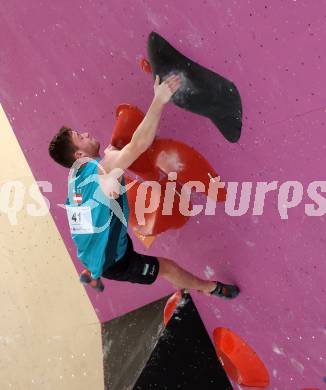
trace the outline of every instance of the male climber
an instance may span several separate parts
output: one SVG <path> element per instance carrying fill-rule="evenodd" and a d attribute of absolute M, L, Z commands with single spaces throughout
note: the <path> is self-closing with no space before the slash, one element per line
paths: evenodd
<path fill-rule="evenodd" d="M 154 98 L 143 120 L 134 133 L 130 142 L 120 150 L 110 145 L 105 149 L 105 155 L 101 158 L 99 154 L 100 143 L 88 133 L 80 133 L 64 126 L 52 139 L 49 146 L 49 154 L 56 162 L 65 167 L 70 168 L 77 163 L 83 162 L 74 172 L 73 179 L 69 181 L 68 198 L 66 203 L 69 222 L 72 236 L 77 248 L 77 255 L 87 269 L 81 274 L 81 281 L 89 284 L 101 291 L 104 287 L 99 277 L 121 281 L 144 284 L 152 284 L 158 276 L 164 278 L 179 288 L 194 289 L 203 293 L 229 299 L 236 297 L 240 291 L 237 286 L 224 284 L 218 281 L 203 280 L 183 269 L 172 260 L 161 257 L 148 256 L 134 251 L 132 241 L 127 231 L 127 225 L 113 211 L 112 201 L 119 205 L 124 217 L 128 222 L 129 210 L 126 192 L 120 189 L 126 187 L 123 174 L 117 180 L 118 186 L 107 186 L 105 180 L 109 174 L 118 169 L 123 173 L 137 158 L 148 149 L 154 140 L 163 109 L 173 95 L 181 87 L 181 79 L 176 75 L 172 75 L 161 83 L 157 75 L 154 85 Z M 94 201 L 102 197 L 106 198 L 98 202 Z"/>

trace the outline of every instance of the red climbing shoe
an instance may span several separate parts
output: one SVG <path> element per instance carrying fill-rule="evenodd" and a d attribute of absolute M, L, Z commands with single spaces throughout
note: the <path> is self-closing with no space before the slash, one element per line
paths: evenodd
<path fill-rule="evenodd" d="M 86 269 L 85 269 L 81 272 L 80 277 L 80 282 L 84 284 L 89 284 L 91 281 L 92 280 L 90 271 Z"/>
<path fill-rule="evenodd" d="M 239 293 L 240 291 L 238 287 L 234 285 L 230 285 L 221 283 L 222 282 L 217 281 L 216 283 L 216 287 L 212 292 L 211 290 L 210 294 L 213 295 L 226 299 L 232 299 L 236 297 Z"/>
<path fill-rule="evenodd" d="M 93 279 L 89 270 L 85 269 L 84 269 L 80 275 L 80 281 L 84 284 L 88 284 L 93 288 L 98 291 L 101 292 L 104 290 L 104 286 L 100 278 L 96 279 Z"/>
<path fill-rule="evenodd" d="M 90 283 L 90 286 L 96 290 L 100 292 L 103 292 L 104 288 L 105 288 L 100 278 L 96 279 L 92 279 Z"/>

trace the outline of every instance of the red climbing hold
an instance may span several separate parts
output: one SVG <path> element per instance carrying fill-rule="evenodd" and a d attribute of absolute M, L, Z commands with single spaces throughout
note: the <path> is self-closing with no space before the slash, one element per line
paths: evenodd
<path fill-rule="evenodd" d="M 143 71 L 147 73 L 152 73 L 152 69 L 150 64 L 149 61 L 144 58 L 140 61 L 140 65 Z"/>
<path fill-rule="evenodd" d="M 268 386 L 269 382 L 269 374 L 263 362 L 250 346 L 236 334 L 227 328 L 216 328 L 213 333 L 216 352 L 226 372 L 230 378 L 240 385 L 244 386 L 259 387 L 264 388 Z"/>
<path fill-rule="evenodd" d="M 129 104 L 121 104 L 117 107 L 116 114 L 116 122 L 112 136 L 111 143 L 115 148 L 121 149 L 129 143 L 135 131 L 144 118 L 143 112 L 136 107 Z M 141 176 L 145 180 L 158 180 L 159 174 L 153 165 L 150 158 L 149 152 L 145 151 L 129 168 L 131 170 L 137 175 Z"/>
<path fill-rule="evenodd" d="M 165 306 L 164 311 L 164 325 L 167 326 L 167 324 L 171 318 L 178 304 L 182 298 L 182 294 L 180 290 L 179 290 L 171 296 L 168 300 Z"/>
<path fill-rule="evenodd" d="M 130 212 L 129 217 L 129 224 L 135 232 L 143 236 L 155 236 L 170 229 L 179 229 L 191 218 L 187 215 L 183 215 L 180 210 L 180 198 L 178 194 L 181 190 L 180 185 L 176 184 L 176 194 L 166 190 L 168 182 L 167 178 L 163 178 L 157 183 L 158 186 L 147 187 L 144 183 L 143 186 L 142 191 L 139 190 L 141 183 L 137 182 L 127 190 L 127 195 Z M 125 175 L 125 181 L 127 185 L 132 182 L 132 179 Z M 172 205 L 171 210 L 169 206 L 164 214 L 163 210 L 166 204 Z M 189 201 L 189 209 L 192 210 L 192 205 Z M 153 211 L 148 210 L 153 207 Z M 138 204 L 136 209 L 136 200 Z"/>

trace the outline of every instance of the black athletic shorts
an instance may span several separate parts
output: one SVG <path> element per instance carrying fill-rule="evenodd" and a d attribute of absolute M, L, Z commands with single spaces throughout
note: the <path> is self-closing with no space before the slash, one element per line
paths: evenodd
<path fill-rule="evenodd" d="M 102 273 L 102 277 L 109 279 L 120 281 L 127 281 L 132 283 L 147 284 L 152 284 L 156 279 L 158 275 L 159 269 L 159 262 L 156 257 L 140 254 L 134 251 L 132 241 L 129 235 L 127 233 L 128 240 L 127 249 L 125 255 L 120 259 L 113 265 L 105 269 L 106 270 Z"/>

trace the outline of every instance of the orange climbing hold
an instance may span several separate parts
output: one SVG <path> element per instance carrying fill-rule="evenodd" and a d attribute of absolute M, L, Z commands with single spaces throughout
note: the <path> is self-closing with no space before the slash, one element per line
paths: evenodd
<path fill-rule="evenodd" d="M 230 378 L 240 385 L 251 387 L 259 387 L 264 388 L 268 386 L 269 382 L 269 374 L 263 362 L 259 357 L 246 342 L 233 332 L 226 328 L 216 328 L 213 333 L 216 352 L 226 372 Z"/>
<path fill-rule="evenodd" d="M 167 324 L 171 318 L 178 304 L 182 298 L 182 294 L 180 290 L 179 290 L 171 296 L 168 300 L 165 306 L 164 311 L 163 321 L 165 326 L 167 326 Z"/>

